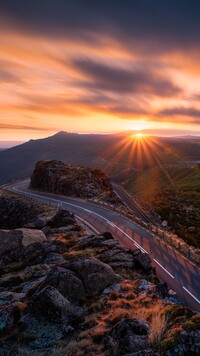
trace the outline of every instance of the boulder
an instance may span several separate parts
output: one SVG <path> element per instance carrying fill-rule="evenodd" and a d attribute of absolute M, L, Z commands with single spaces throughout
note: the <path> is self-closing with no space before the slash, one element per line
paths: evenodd
<path fill-rule="evenodd" d="M 80 239 L 79 240 L 77 243 L 78 246 L 83 247 L 96 247 L 100 245 L 102 245 L 100 244 L 106 240 L 105 237 L 97 235 L 95 235 L 91 234 L 91 235 L 84 237 Z"/>
<path fill-rule="evenodd" d="M 41 314 L 48 318 L 47 319 L 57 322 L 63 322 L 65 323 L 76 320 L 81 320 L 84 314 L 84 310 L 79 307 L 73 306 L 71 302 L 64 297 L 57 289 L 51 286 L 47 285 L 41 290 L 36 292 L 33 297 L 31 305 L 31 308 L 36 315 Z"/>
<path fill-rule="evenodd" d="M 161 282 L 156 285 L 156 290 L 160 297 L 162 298 L 166 298 L 168 295 L 169 290 L 168 286 L 166 282 Z"/>
<path fill-rule="evenodd" d="M 151 261 L 149 255 L 147 253 L 143 253 L 138 249 L 133 253 L 135 262 L 137 262 L 137 264 L 139 264 L 140 268 L 141 266 L 144 271 L 147 271 L 151 269 Z"/>
<path fill-rule="evenodd" d="M 65 263 L 66 260 L 65 259 L 61 254 L 57 253 L 50 253 L 44 261 L 45 264 L 49 265 L 60 264 Z"/>
<path fill-rule="evenodd" d="M 81 259 L 76 261 L 68 262 L 65 267 L 76 273 L 76 274 L 82 281 L 86 291 L 86 296 L 93 296 L 103 291 L 107 287 L 120 281 L 121 277 L 114 272 L 112 268 L 108 265 L 96 259 Z"/>
<path fill-rule="evenodd" d="M 38 230 L 27 229 L 25 228 L 21 228 L 19 229 L 14 230 L 16 231 L 20 231 L 22 234 L 22 244 L 23 246 L 27 246 L 34 243 L 38 242 L 42 242 L 47 240 L 45 235 L 42 231 Z"/>
<path fill-rule="evenodd" d="M 62 254 L 62 253 L 66 252 L 66 248 L 65 244 L 61 241 L 55 241 L 57 240 L 53 241 L 46 241 L 41 243 L 41 242 L 36 243 L 23 247 L 19 254 L 19 259 L 22 261 L 34 261 L 35 264 L 43 262 L 45 258 L 52 253 Z"/>
<path fill-rule="evenodd" d="M 133 319 L 121 319 L 109 332 L 109 336 L 116 342 L 117 342 L 119 346 L 120 354 L 125 355 L 123 354 L 128 354 L 132 352 L 144 350 L 148 348 L 148 335 L 149 327 L 147 322 L 143 320 Z"/>
<path fill-rule="evenodd" d="M 13 251 L 18 250 L 24 247 L 37 242 L 41 242 L 46 240 L 46 237 L 42 231 L 23 228 L 19 228 L 21 229 L 9 230 L 0 230 L 0 257 L 4 256 L 3 255 Z"/>
<path fill-rule="evenodd" d="M 19 293 L 7 291 L 2 291 L 4 292 L 0 292 L 0 305 L 2 305 L 6 304 L 10 302 L 15 302 L 23 300 L 25 296 L 25 293 Z"/>
<path fill-rule="evenodd" d="M 29 339 L 27 343 L 25 343 L 25 348 L 28 354 L 30 350 L 31 355 L 43 355 L 49 353 L 50 351 L 46 353 L 44 350 L 49 350 L 65 336 L 65 340 L 69 338 L 75 329 L 68 324 L 49 320 L 45 317 L 41 315 L 35 316 L 32 314 L 25 314 L 20 320 L 20 324 L 27 335 L 33 335 L 32 339 Z M 2 347 L 1 343 L 0 347 Z"/>
<path fill-rule="evenodd" d="M 22 232 L 18 230 L 0 230 L 0 258 L 4 255 L 9 253 L 9 252 L 17 250 L 23 247 L 22 240 Z"/>
<path fill-rule="evenodd" d="M 44 217 L 38 217 L 33 221 L 24 225 L 23 227 L 25 228 L 34 229 L 40 229 L 44 228 L 47 222 L 47 221 L 46 217 L 42 216 Z"/>
<path fill-rule="evenodd" d="M 134 265 L 134 258 L 132 254 L 127 252 L 123 252 L 121 248 L 119 247 L 118 247 L 105 252 L 104 252 L 98 256 L 99 259 L 104 262 L 109 264 L 110 266 L 115 267 L 121 267 L 132 268 Z"/>
<path fill-rule="evenodd" d="M 40 286 L 39 289 L 40 290 L 49 285 L 55 288 L 65 297 L 71 302 L 76 304 L 85 299 L 85 289 L 81 280 L 71 271 L 61 267 L 54 267 L 48 274 L 47 276 Z"/>
<path fill-rule="evenodd" d="M 50 226 L 50 228 L 57 228 L 64 227 L 70 225 L 76 225 L 76 222 L 73 216 L 69 211 L 61 209 L 62 210 L 58 210 L 58 211 L 54 217 L 47 223 L 47 226 Z"/>

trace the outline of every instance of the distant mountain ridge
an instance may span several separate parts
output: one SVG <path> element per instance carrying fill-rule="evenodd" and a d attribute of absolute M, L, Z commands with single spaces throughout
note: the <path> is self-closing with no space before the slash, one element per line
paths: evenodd
<path fill-rule="evenodd" d="M 85 134 L 69 133 L 62 131 L 52 136 L 43 139 L 31 140 L 27 142 L 0 152 L 0 184 L 6 183 L 12 180 L 20 179 L 25 177 L 30 176 L 37 161 L 42 160 L 60 160 L 68 164 L 102 169 L 108 174 L 116 175 L 124 170 L 135 168 L 138 163 L 138 150 L 132 151 L 133 145 L 129 136 L 122 134 L 107 134 L 103 135 L 97 134 Z M 141 152 L 139 169 L 147 167 L 150 163 L 153 167 L 158 164 L 158 160 L 167 163 L 172 163 L 180 159 L 198 160 L 200 156 L 200 139 L 193 140 L 176 140 L 160 138 L 154 146 L 156 152 L 153 152 L 151 162 L 148 161 L 145 151 Z"/>

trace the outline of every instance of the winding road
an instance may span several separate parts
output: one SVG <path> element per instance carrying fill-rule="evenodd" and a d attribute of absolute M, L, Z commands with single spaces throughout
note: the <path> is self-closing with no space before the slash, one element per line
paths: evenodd
<path fill-rule="evenodd" d="M 114 237 L 119 243 L 127 248 L 133 249 L 138 248 L 144 253 L 148 253 L 152 261 L 153 266 L 155 266 L 158 277 L 162 280 L 167 282 L 169 287 L 175 291 L 182 300 L 194 310 L 200 312 L 200 269 L 188 260 L 172 247 L 168 245 L 149 231 L 141 226 L 116 212 L 80 199 L 70 198 L 52 194 L 29 190 L 28 189 L 29 180 L 14 183 L 6 187 L 8 190 L 31 197 L 40 201 L 57 204 L 61 203 L 63 208 L 70 211 L 86 221 L 95 232 L 101 233 L 105 231 L 110 231 Z"/>

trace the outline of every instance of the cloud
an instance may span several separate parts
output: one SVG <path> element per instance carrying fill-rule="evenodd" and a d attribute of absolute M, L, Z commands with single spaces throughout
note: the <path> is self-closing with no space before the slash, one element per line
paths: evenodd
<path fill-rule="evenodd" d="M 110 91 L 120 93 L 127 93 L 136 94 L 140 93 L 160 96 L 167 97 L 179 95 L 182 91 L 182 89 L 157 73 L 144 68 L 139 70 L 133 70 L 114 67 L 100 63 L 92 61 L 80 60 L 76 60 L 73 64 L 77 70 L 83 73 L 87 78 L 85 81 L 79 82 L 82 87 L 93 89 L 106 91 Z"/>
<path fill-rule="evenodd" d="M 186 121 L 190 122 L 200 124 L 200 109 L 191 107 L 171 107 L 173 108 L 168 108 L 161 110 L 157 113 L 157 116 L 160 117 L 167 119 L 167 118 L 171 118 L 171 120 L 174 118 L 181 118 L 185 117 L 189 119 Z"/>
<path fill-rule="evenodd" d="M 21 82 L 21 78 L 18 76 L 7 70 L 1 68 L 0 71 L 0 82 L 3 83 L 19 83 Z"/>
<path fill-rule="evenodd" d="M 199 20 L 200 4 L 198 0 L 177 0 L 173 1 L 165 0 L 160 1 L 156 0 L 142 0 L 138 1 L 124 0 L 94 0 L 70 0 L 66 1 L 62 0 L 45 0 L 41 1 L 37 0 L 33 1 L 21 0 L 7 0 L 1 2 L 0 7 L 2 18 L 10 28 L 17 28 L 21 31 L 47 37 L 60 37 L 64 38 L 69 37 L 79 40 L 84 38 L 94 43 L 99 35 L 106 34 L 111 37 L 114 37 L 123 43 L 133 47 L 138 50 L 154 55 L 155 51 L 160 53 L 175 49 L 187 50 L 192 48 L 199 49 L 200 24 Z"/>
<path fill-rule="evenodd" d="M 16 124 L 18 125 L 12 124 L 10 124 L 0 123 L 0 129 L 3 130 L 21 130 L 38 131 L 59 131 L 58 129 L 54 128 L 49 129 L 49 128 L 31 126 Z"/>

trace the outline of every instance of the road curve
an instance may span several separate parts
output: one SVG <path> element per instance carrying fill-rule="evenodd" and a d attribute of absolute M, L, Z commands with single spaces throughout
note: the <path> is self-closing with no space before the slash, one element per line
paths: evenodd
<path fill-rule="evenodd" d="M 151 221 L 149 219 L 134 202 L 130 195 L 122 187 L 116 183 L 112 182 L 113 189 L 115 192 L 119 197 L 131 211 L 133 211 L 137 217 L 141 218 L 145 223 L 151 223 Z"/>
<path fill-rule="evenodd" d="M 195 265 L 184 257 L 177 251 L 160 239 L 141 226 L 114 211 L 101 207 L 80 199 L 76 199 L 52 194 L 28 190 L 28 181 L 14 183 L 6 188 L 17 193 L 26 195 L 44 202 L 50 202 L 55 204 L 62 203 L 62 207 L 76 214 L 96 228 L 99 232 L 110 231 L 117 240 L 124 246 L 131 249 L 140 248 L 143 253 L 148 253 L 157 272 L 158 277 L 162 280 L 167 282 L 169 287 L 176 291 L 180 299 L 181 299 L 194 310 L 200 312 L 200 269 Z"/>

